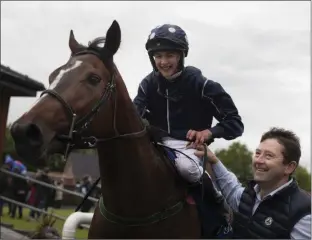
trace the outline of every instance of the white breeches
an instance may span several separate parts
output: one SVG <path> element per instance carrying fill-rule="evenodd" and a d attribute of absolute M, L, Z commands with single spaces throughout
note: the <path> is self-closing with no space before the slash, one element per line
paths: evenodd
<path fill-rule="evenodd" d="M 175 153 L 177 157 L 175 161 L 175 164 L 178 171 L 183 178 L 192 183 L 199 181 L 201 176 L 202 176 L 203 170 L 202 166 L 201 165 L 201 159 L 194 155 L 195 149 L 186 149 L 186 145 L 188 144 L 188 141 L 178 140 L 169 137 L 163 138 L 163 143 L 164 145 L 182 152 L 186 155 L 184 155 L 178 152 L 175 152 Z M 184 156 L 187 155 L 188 157 Z M 190 157 L 191 159 L 187 158 Z"/>

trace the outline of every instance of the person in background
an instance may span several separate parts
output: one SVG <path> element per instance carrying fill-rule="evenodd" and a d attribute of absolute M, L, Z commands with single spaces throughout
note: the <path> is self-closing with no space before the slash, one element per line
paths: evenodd
<path fill-rule="evenodd" d="M 26 199 L 28 200 L 29 205 L 39 208 L 40 203 L 40 199 L 37 187 L 38 187 L 38 184 L 33 182 L 30 182 L 30 190 Z M 40 217 L 40 212 L 34 210 L 30 210 L 29 215 L 29 221 L 37 219 Z M 38 169 L 34 177 L 36 180 L 40 179 L 40 177 L 42 173 L 42 171 Z M 40 191 L 40 188 L 39 189 Z"/>
<path fill-rule="evenodd" d="M 14 171 L 17 173 L 21 173 L 19 174 L 26 175 L 27 173 L 27 169 L 25 165 L 20 161 L 18 160 L 14 160 L 8 153 L 5 157 L 4 165 L 7 165 L 9 170 L 12 171 L 14 170 L 12 169 L 17 169 L 20 171 Z"/>
<path fill-rule="evenodd" d="M 51 188 L 44 186 L 40 184 L 36 184 L 35 205 L 35 207 L 43 210 L 47 211 L 50 203 L 51 201 L 52 194 L 53 192 Z M 36 180 L 49 184 L 53 184 L 53 183 L 52 179 L 48 176 L 49 172 L 49 168 L 45 167 L 42 171 L 38 171 L 38 172 L 36 175 Z M 41 213 L 37 212 L 37 218 L 40 217 Z"/>
<path fill-rule="evenodd" d="M 59 190 L 56 190 L 55 193 L 54 207 L 58 209 L 60 209 L 62 204 L 63 196 L 63 191 Z M 61 179 L 57 181 L 56 182 L 55 184 L 57 187 L 64 188 L 64 183 L 63 179 Z"/>
<path fill-rule="evenodd" d="M 26 180 L 21 178 L 13 177 L 12 180 L 12 192 L 13 200 L 20 203 L 25 203 L 28 190 L 28 185 Z M 23 207 L 19 205 L 13 204 L 11 214 L 10 213 L 11 218 L 15 218 L 17 208 L 18 208 L 19 218 L 22 218 L 23 214 Z M 21 174 L 21 170 L 18 165 L 14 165 L 13 170 L 13 172 L 17 174 Z"/>
<path fill-rule="evenodd" d="M 15 177 L 6 175 L 6 181 L 5 179 L 6 187 L 5 196 L 19 202 L 25 203 L 25 197 L 27 192 L 26 183 L 24 184 L 25 180 Z M 21 174 L 25 176 L 26 176 L 27 172 L 27 168 L 26 167 L 21 161 L 13 159 L 10 154 L 6 154 L 4 159 L 4 163 L 2 167 L 3 168 L 9 171 L 17 174 Z M 15 217 L 16 209 L 17 206 L 12 204 L 13 203 L 8 202 L 8 206 L 9 210 L 8 214 L 12 217 L 14 218 Z M 1 202 L 0 201 L 1 215 L 2 213 L 2 207 L 5 202 L 6 201 L 0 200 Z M 22 207 L 18 206 L 20 218 L 22 215 Z"/>
<path fill-rule="evenodd" d="M 81 181 L 79 180 L 76 181 L 75 189 L 77 192 L 81 192 Z"/>
<path fill-rule="evenodd" d="M 84 195 L 86 195 L 91 188 L 92 186 L 91 182 L 92 182 L 91 176 L 87 175 L 83 177 L 83 181 L 81 187 L 81 193 Z M 89 212 L 93 205 L 92 201 L 88 199 L 87 198 L 84 204 L 83 204 L 81 208 L 81 212 Z M 91 196 L 93 196 L 92 193 Z"/>
<path fill-rule="evenodd" d="M 6 173 L 0 172 L 0 195 L 4 196 L 5 197 L 9 197 L 10 194 L 9 193 L 10 188 L 9 177 Z M 6 202 L 7 201 L 3 201 L 5 200 L 0 199 L 0 217 L 2 216 L 3 212 L 3 207 Z M 10 166 L 6 164 L 3 164 L 2 168 L 8 171 L 10 170 Z M 10 215 L 11 213 L 11 203 L 8 202 L 9 212 Z"/>
<path fill-rule="evenodd" d="M 31 206 L 35 207 L 36 193 L 36 188 L 35 183 L 28 181 L 29 189 L 28 193 L 26 197 L 26 203 Z M 35 214 L 37 213 L 33 210 L 31 208 L 29 213 L 28 220 L 29 221 L 34 219 L 36 218 Z"/>

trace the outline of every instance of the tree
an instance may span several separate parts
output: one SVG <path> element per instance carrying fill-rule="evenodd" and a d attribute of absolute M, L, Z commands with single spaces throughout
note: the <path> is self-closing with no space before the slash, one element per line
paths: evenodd
<path fill-rule="evenodd" d="M 5 130 L 5 134 L 4 149 L 4 153 L 8 153 L 14 155 L 16 155 L 14 140 L 13 139 L 10 132 L 10 126 L 7 126 Z"/>
<path fill-rule="evenodd" d="M 309 192 L 311 192 L 311 176 L 309 172 L 304 167 L 300 166 L 298 166 L 294 174 L 295 179 L 297 180 L 299 187 Z"/>
<path fill-rule="evenodd" d="M 228 148 L 228 149 L 217 150 L 215 153 L 218 158 L 220 158 L 225 166 L 236 175 L 240 182 L 245 185 L 252 177 L 251 167 L 252 159 L 252 152 L 248 150 L 248 147 L 244 144 L 239 143 L 241 142 L 233 142 Z"/>

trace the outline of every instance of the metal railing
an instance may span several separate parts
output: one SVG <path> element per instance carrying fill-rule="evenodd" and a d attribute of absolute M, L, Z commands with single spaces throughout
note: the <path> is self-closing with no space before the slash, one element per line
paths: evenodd
<path fill-rule="evenodd" d="M 42 214 L 51 215 L 56 218 L 63 221 L 66 221 L 67 217 L 62 216 L 54 213 L 52 212 L 48 212 L 44 210 L 40 209 L 30 205 L 16 201 L 6 197 L 0 195 L 0 199 L 5 200 L 3 201 L 9 202 L 18 206 L 19 206 L 30 209 L 34 211 L 42 213 Z M 89 225 L 81 224 L 82 227 L 85 228 L 89 229 L 90 227 Z"/>
<path fill-rule="evenodd" d="M 74 191 L 68 190 L 64 188 L 58 187 L 52 184 L 46 183 L 33 178 L 28 176 L 26 176 L 19 174 L 11 172 L 2 168 L 0 168 L 0 171 L 11 176 L 12 176 L 26 180 L 32 182 L 36 183 L 43 186 L 57 190 L 59 190 L 63 192 L 83 198 L 84 198 L 84 195 L 80 193 Z M 89 195 L 88 199 L 95 203 L 98 202 L 98 199 L 93 197 L 90 197 Z"/>

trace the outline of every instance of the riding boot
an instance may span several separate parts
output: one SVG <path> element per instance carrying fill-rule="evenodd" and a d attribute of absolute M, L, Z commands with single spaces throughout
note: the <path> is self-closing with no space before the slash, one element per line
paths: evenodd
<path fill-rule="evenodd" d="M 204 199 L 210 202 L 213 202 L 217 204 L 218 205 L 222 205 L 224 201 L 224 199 L 223 195 L 218 193 L 213 184 L 211 179 L 206 172 L 205 174 L 204 172 L 203 177 L 202 183 L 203 185 L 203 189 Z"/>
<path fill-rule="evenodd" d="M 189 187 L 189 192 L 193 198 L 196 203 L 197 208 L 199 217 L 201 224 L 202 235 L 201 238 L 208 239 L 215 238 L 218 231 L 219 231 L 220 227 L 226 224 L 224 216 L 223 196 L 217 192 L 213 185 L 212 181 L 209 176 L 205 173 L 202 179 L 202 184 L 197 184 Z"/>

